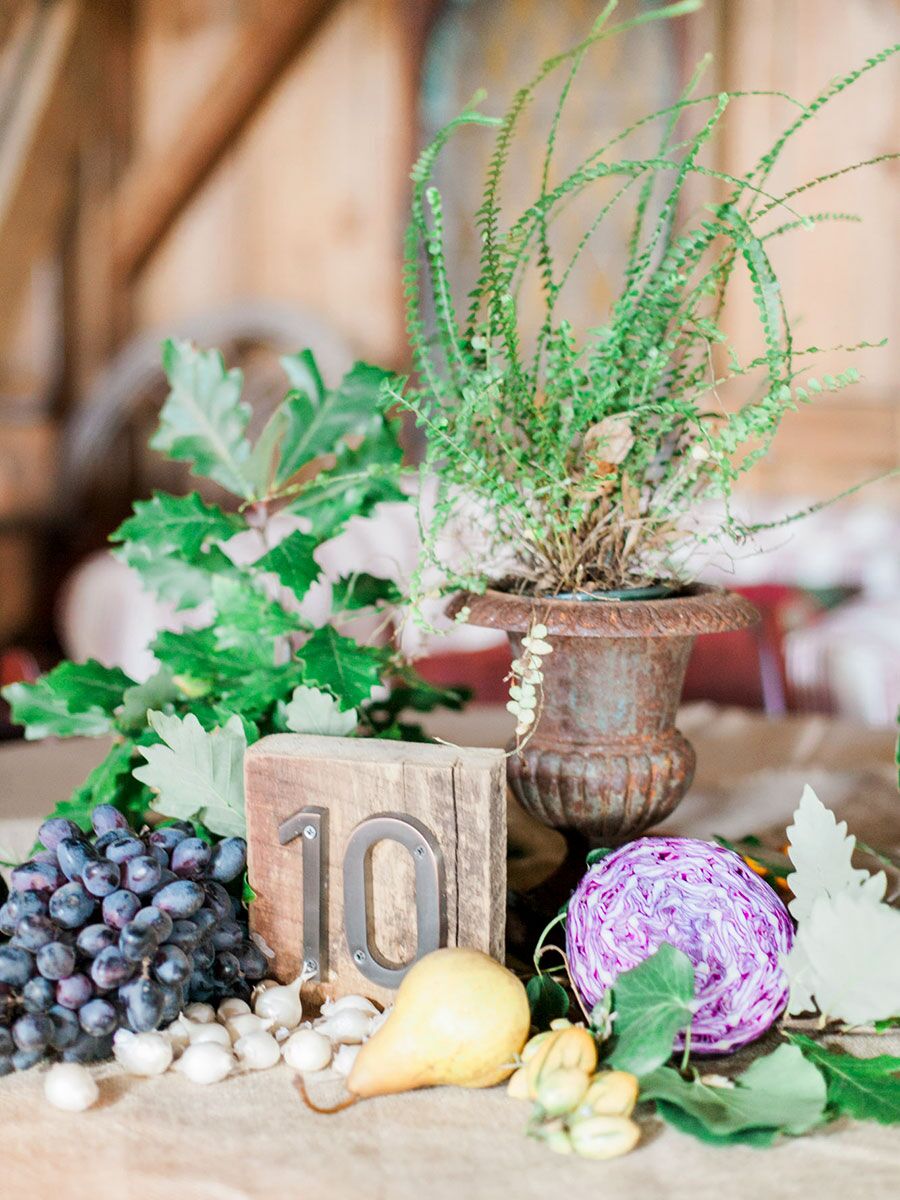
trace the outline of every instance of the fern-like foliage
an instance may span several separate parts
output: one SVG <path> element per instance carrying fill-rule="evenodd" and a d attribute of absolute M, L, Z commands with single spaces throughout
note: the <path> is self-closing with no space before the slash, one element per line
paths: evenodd
<path fill-rule="evenodd" d="M 583 61 L 596 44 L 642 24 L 692 12 L 701 0 L 683 0 L 613 24 L 616 0 L 609 0 L 585 40 L 545 62 L 499 120 L 477 112 L 478 99 L 436 136 L 413 167 L 412 214 L 406 237 L 405 286 L 409 333 L 417 379 L 386 384 L 388 397 L 414 413 L 427 438 L 426 470 L 438 476 L 437 504 L 423 519 L 422 594 L 433 589 L 436 566 L 446 587 L 483 588 L 487 582 L 538 594 L 591 591 L 683 579 L 691 547 L 724 534 L 748 534 L 732 516 L 728 501 L 735 481 L 765 454 L 784 415 L 821 392 L 843 388 L 860 378 L 854 366 L 819 379 L 808 372 L 818 346 L 796 347 L 770 255 L 771 240 L 827 221 L 859 219 L 843 212 L 800 213 L 792 202 L 825 181 L 895 154 L 840 168 L 781 193 L 769 189 L 769 178 L 787 142 L 828 103 L 900 49 L 896 45 L 874 55 L 805 104 L 779 92 L 736 92 L 696 95 L 707 59 L 676 102 L 637 121 L 587 156 L 575 170 L 556 180 L 551 169 L 563 111 Z M 431 179 L 439 152 L 460 127 L 474 123 L 492 129 L 495 141 L 475 219 L 481 238 L 480 268 L 463 315 L 452 293 L 446 259 L 441 194 Z M 621 290 L 603 324 L 579 340 L 560 310 L 561 295 L 593 233 L 615 207 L 630 201 L 635 213 Z M 703 161 L 731 106 L 774 94 L 795 112 L 771 149 L 738 178 Z M 519 124 L 537 89 L 557 79 L 560 91 L 547 134 L 538 195 L 523 213 L 508 218 L 501 206 L 502 185 Z M 719 320 L 727 292 L 740 275 L 750 282 L 760 334 L 759 354 L 743 362 L 731 346 Z M 564 205 L 605 180 L 607 189 L 573 254 L 556 262 L 551 224 Z M 519 309 L 519 290 L 528 275 L 536 275 L 545 308 L 538 332 L 528 338 Z M 684 189 L 698 179 L 709 182 L 718 198 L 687 224 L 680 223 Z M 741 407 L 722 403 L 723 388 L 750 377 L 759 385 Z M 649 126 L 658 129 L 657 151 L 648 157 L 628 154 L 629 142 Z M 698 518 L 700 502 L 715 497 L 725 501 L 723 522 L 712 530 Z M 446 551 L 453 531 L 469 549 L 468 562 Z M 422 263 L 434 320 L 423 316 Z M 690 115 L 695 133 L 679 134 L 683 119 Z M 498 580 L 498 562 L 507 564 L 508 575 Z"/>

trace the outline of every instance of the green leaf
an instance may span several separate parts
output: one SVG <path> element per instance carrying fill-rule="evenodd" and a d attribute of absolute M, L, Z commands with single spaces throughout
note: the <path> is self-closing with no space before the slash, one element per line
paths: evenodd
<path fill-rule="evenodd" d="M 254 890 L 249 881 L 248 873 L 245 871 L 243 876 L 242 885 L 242 901 L 245 907 L 249 907 L 257 898 L 257 894 Z"/>
<path fill-rule="evenodd" d="M 316 631 L 302 648 L 298 655 L 303 662 L 303 677 L 305 682 L 329 691 L 346 706 L 356 708 L 370 696 L 372 689 L 381 682 L 381 671 L 385 661 L 385 652 L 377 648 L 361 646 L 352 639 L 339 635 L 332 626 L 324 626 Z"/>
<path fill-rule="evenodd" d="M 233 564 L 217 546 L 197 556 L 193 563 L 180 558 L 168 550 L 162 550 L 140 542 L 129 542 L 114 552 L 115 557 L 124 562 L 139 573 L 144 588 L 164 600 L 171 602 L 177 611 L 195 608 L 210 597 L 214 575 L 234 572 Z"/>
<path fill-rule="evenodd" d="M 172 459 L 191 462 L 193 473 L 214 480 L 231 493 L 245 499 L 253 499 L 253 489 L 247 474 L 250 445 L 245 436 L 251 409 L 241 401 L 242 376 L 239 370 L 226 370 L 221 354 L 215 350 L 199 351 L 187 342 L 168 340 L 163 345 L 163 363 L 171 389 L 160 414 L 160 425 L 150 444 L 152 448 L 164 452 Z"/>
<path fill-rule="evenodd" d="M 191 713 L 183 718 L 152 711 L 148 716 L 150 724 L 165 744 L 138 747 L 147 764 L 134 770 L 133 775 L 157 793 L 151 808 L 167 816 L 188 820 L 197 819 L 213 832 L 226 836 L 241 836 L 245 833 L 243 763 L 246 746 L 245 732 L 239 717 L 233 715 L 223 727 L 208 733 Z"/>
<path fill-rule="evenodd" d="M 541 1030 L 548 1028 L 551 1020 L 567 1017 L 570 1005 L 569 997 L 565 989 L 549 974 L 541 973 L 531 978 L 526 985 L 526 992 L 531 1010 L 532 1025 Z"/>
<path fill-rule="evenodd" d="M 25 735 L 30 741 L 46 737 L 97 736 L 111 729 L 111 714 L 122 701 L 124 691 L 135 682 L 118 668 L 108 668 L 93 659 L 81 664 L 64 661 L 33 684 L 15 683 L 3 689 L 3 696 L 11 706 L 13 721 L 25 726 Z"/>
<path fill-rule="evenodd" d="M 331 736 L 350 736 L 358 722 L 358 715 L 355 709 L 343 711 L 338 702 L 332 695 L 317 688 L 302 685 L 294 689 L 290 702 L 285 706 L 284 721 L 287 729 L 293 732 Z"/>
<path fill-rule="evenodd" d="M 586 866 L 590 867 L 606 858 L 613 852 L 613 848 L 606 848 L 598 847 L 589 851 L 586 857 Z"/>
<path fill-rule="evenodd" d="M 151 709 L 163 709 L 183 698 L 182 694 L 176 684 L 170 671 L 163 667 L 145 682 L 126 689 L 123 695 L 123 704 L 117 715 L 117 725 L 126 730 L 145 728 L 147 721 L 147 712 Z"/>
<path fill-rule="evenodd" d="M 321 569 L 313 556 L 318 544 L 318 539 L 302 532 L 296 531 L 287 536 L 272 549 L 253 564 L 254 569 L 275 574 L 284 586 L 290 589 L 298 600 L 302 600 L 309 588 L 321 576 Z"/>
<path fill-rule="evenodd" d="M 662 1067 L 641 1080 L 640 1100 L 656 1100 L 659 1114 L 668 1120 L 678 1112 L 673 1121 L 686 1131 L 711 1140 L 742 1140 L 748 1131 L 778 1131 L 799 1136 L 825 1120 L 826 1089 L 824 1077 L 794 1046 L 782 1045 L 771 1054 L 756 1060 L 731 1086 L 714 1086 L 697 1077 L 688 1083 L 674 1068 Z M 698 1135 L 698 1125 L 704 1133 Z"/>
<path fill-rule="evenodd" d="M 225 512 L 217 506 L 205 504 L 197 493 L 177 497 L 156 491 L 149 501 L 136 501 L 133 506 L 133 516 L 125 520 L 110 537 L 110 541 L 120 543 L 131 541 L 172 553 L 193 562 L 211 545 L 226 541 L 245 528 L 246 524 L 239 516 Z"/>
<path fill-rule="evenodd" d="M 223 698 L 231 710 L 256 716 L 262 716 L 278 702 L 286 699 L 303 678 L 303 666 L 298 660 L 292 660 L 276 667 L 270 667 L 251 671 L 239 678 L 223 682 L 222 687 Z"/>
<path fill-rule="evenodd" d="M 881 1033 L 887 1032 L 895 1028 L 900 1028 L 900 1016 L 894 1016 L 882 1020 L 876 1021 L 874 1025 L 876 1032 Z"/>
<path fill-rule="evenodd" d="M 152 652 L 170 671 L 187 695 L 199 696 L 204 694 L 204 688 L 193 688 L 185 683 L 204 685 L 207 691 L 214 682 L 235 683 L 247 677 L 251 672 L 272 667 L 271 647 L 264 642 L 248 640 L 237 647 L 224 649 L 219 646 L 214 626 L 197 630 L 186 630 L 182 632 L 162 631 L 150 646 Z"/>
<path fill-rule="evenodd" d="M 332 586 L 332 604 L 337 611 L 362 609 L 380 604 L 399 604 L 403 598 L 399 588 L 393 580 L 377 577 L 365 572 L 359 572 L 339 578 Z"/>
<path fill-rule="evenodd" d="M 297 614 L 287 612 L 281 605 L 271 599 L 244 577 L 216 577 L 213 582 L 213 599 L 218 617 L 214 627 L 217 647 L 224 649 L 241 648 L 249 642 L 259 648 L 260 640 L 269 642 L 268 661 L 274 664 L 273 640 L 298 631 L 304 625 Z"/>
<path fill-rule="evenodd" d="M 900 1123 L 900 1057 L 884 1055 L 868 1058 L 859 1058 L 839 1050 L 831 1050 L 800 1034 L 788 1033 L 788 1037 L 810 1063 L 815 1065 L 825 1076 L 829 1106 L 833 1111 L 857 1118 L 874 1120 L 883 1124 Z"/>
<path fill-rule="evenodd" d="M 287 427 L 281 448 L 281 456 L 275 478 L 276 486 L 286 482 L 311 460 L 337 451 L 339 442 L 351 435 L 374 435 L 382 422 L 381 384 L 391 376 L 382 369 L 362 363 L 355 364 L 336 389 L 323 394 L 321 380 L 309 351 L 295 358 L 282 360 L 297 390 L 287 397 L 284 405 L 287 418 Z"/>
<path fill-rule="evenodd" d="M 619 975 L 614 984 L 614 998 L 616 1042 L 608 1061 L 612 1067 L 630 1072 L 640 1077 L 653 1071 L 671 1057 L 675 1035 L 689 1026 L 692 1018 L 694 994 L 694 969 L 686 954 L 664 942 L 655 953 L 632 969 Z"/>

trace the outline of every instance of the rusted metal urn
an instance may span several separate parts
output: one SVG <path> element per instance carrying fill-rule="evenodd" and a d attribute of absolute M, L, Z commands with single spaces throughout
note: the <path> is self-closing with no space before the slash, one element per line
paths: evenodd
<path fill-rule="evenodd" d="M 697 584 L 673 598 L 638 601 L 535 599 L 488 590 L 484 595 L 461 595 L 452 602 L 450 613 L 468 605 L 470 624 L 507 630 L 515 656 L 521 654 L 521 641 L 533 620 L 545 624 L 553 651 L 544 661 L 543 699 L 536 731 L 522 752 L 508 759 L 508 781 L 519 802 L 544 824 L 578 833 L 596 844 L 609 845 L 624 841 L 671 814 L 687 790 L 694 775 L 695 755 L 692 745 L 674 726 L 690 651 L 697 634 L 733 631 L 756 624 L 760 618 L 754 606 L 740 596 Z"/>

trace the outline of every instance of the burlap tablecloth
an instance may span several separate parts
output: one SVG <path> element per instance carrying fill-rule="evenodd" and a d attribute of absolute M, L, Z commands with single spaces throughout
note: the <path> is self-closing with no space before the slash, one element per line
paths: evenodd
<path fill-rule="evenodd" d="M 769 1197 L 892 1198 L 900 1194 L 900 1135 L 896 1127 L 842 1121 L 769 1150 L 705 1146 L 648 1118 L 640 1150 L 612 1163 L 593 1163 L 557 1156 L 524 1136 L 528 1106 L 508 1100 L 502 1088 L 478 1092 L 438 1089 L 364 1102 L 336 1116 L 315 1116 L 301 1105 L 286 1068 L 234 1078 L 210 1088 L 195 1087 L 173 1073 L 156 1080 L 129 1080 L 108 1064 L 99 1069 L 102 1102 L 85 1114 L 63 1114 L 45 1106 L 40 1070 L 0 1080 L 0 1186 L 3 1198 L 30 1200 L 325 1200 L 364 1197 L 379 1200 L 490 1198 L 540 1200 L 563 1195 L 711 1200 Z M 771 721 L 741 713 L 696 706 L 684 711 L 680 725 L 698 747 L 698 774 L 693 790 L 666 828 L 680 832 L 735 835 L 783 828 L 806 781 L 866 840 L 885 847 L 900 845 L 900 808 L 894 779 L 892 735 L 818 718 Z M 21 850 L 51 802 L 80 780 L 99 753 L 96 744 L 6 748 L 0 751 L 0 846 Z M 446 724 L 441 732 L 460 742 L 500 743 L 503 719 L 477 715 Z M 850 1048 L 859 1053 L 900 1052 L 900 1038 L 856 1038 Z M 533 837 L 527 822 L 515 814 L 512 825 Z"/>

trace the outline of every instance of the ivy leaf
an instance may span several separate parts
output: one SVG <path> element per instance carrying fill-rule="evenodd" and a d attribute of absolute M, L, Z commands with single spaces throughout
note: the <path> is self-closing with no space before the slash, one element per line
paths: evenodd
<path fill-rule="evenodd" d="M 247 475 L 247 461 L 250 455 L 250 445 L 245 436 L 250 414 L 250 407 L 241 401 L 242 375 L 239 370 L 226 370 L 221 354 L 216 350 L 200 351 L 184 341 L 167 340 L 163 347 L 163 364 L 171 389 L 160 414 L 160 425 L 150 444 L 152 448 L 164 452 L 172 459 L 191 462 L 193 474 L 211 478 L 231 493 L 246 499 L 253 499 L 253 490 Z"/>
<path fill-rule="evenodd" d="M 807 785 L 787 833 L 789 842 L 788 855 L 795 869 L 786 879 L 793 896 L 788 906 L 795 920 L 802 924 L 811 913 L 814 903 L 820 896 L 833 897 L 845 892 L 857 893 L 874 905 L 884 897 L 886 883 L 884 871 L 872 876 L 867 870 L 852 867 L 851 860 L 856 844 L 855 836 L 847 834 L 847 822 L 837 822 L 833 813 L 823 805 L 812 788 Z"/>
<path fill-rule="evenodd" d="M 343 445 L 337 453 L 335 466 L 321 472 L 301 489 L 284 510 L 309 520 L 311 532 L 320 542 L 334 537 L 352 516 L 369 516 L 379 502 L 407 500 L 398 485 L 402 452 L 394 425 L 386 422 L 378 432 L 353 450 Z"/>
<path fill-rule="evenodd" d="M 398 586 L 393 580 L 377 577 L 365 572 L 359 572 L 339 578 L 332 586 L 332 603 L 338 611 L 357 610 L 381 604 L 399 604 L 402 600 L 402 595 Z"/>
<path fill-rule="evenodd" d="M 185 820 L 198 820 L 210 830 L 223 836 L 243 836 L 245 831 L 243 765 L 246 742 L 245 732 L 239 716 L 232 716 L 223 727 L 211 732 L 204 730 L 195 716 L 190 714 L 183 718 L 154 711 L 148 714 L 149 723 L 164 743 L 138 748 L 147 763 L 133 771 L 134 776 L 158 794 L 150 807 L 164 815 Z"/>
<path fill-rule="evenodd" d="M 371 435 L 376 433 L 382 421 L 381 384 L 391 374 L 368 364 L 356 363 L 334 391 L 325 392 L 312 355 L 307 351 L 293 359 L 287 358 L 282 360 L 296 390 L 287 397 L 284 406 L 287 418 L 287 427 L 281 447 L 281 456 L 275 477 L 276 487 L 291 479 L 305 464 L 318 457 L 337 451 L 339 442 L 351 435 Z"/>
<path fill-rule="evenodd" d="M 287 729 L 293 732 L 331 736 L 350 736 L 358 722 L 358 715 L 355 709 L 343 711 L 338 702 L 332 695 L 319 689 L 302 685 L 295 688 L 290 701 L 285 707 L 284 720 Z"/>
<path fill-rule="evenodd" d="M 733 1082 L 734 1086 L 713 1086 L 699 1077 L 688 1082 L 673 1068 L 661 1067 L 641 1080 L 640 1100 L 655 1100 L 661 1117 L 685 1131 L 713 1142 L 748 1141 L 755 1144 L 769 1144 L 777 1132 L 800 1135 L 825 1120 L 826 1089 L 824 1077 L 795 1046 L 783 1045 L 770 1054 L 757 1060 Z"/>
<path fill-rule="evenodd" d="M 81 664 L 64 661 L 33 684 L 13 683 L 1 692 L 12 708 L 12 719 L 25 727 L 25 739 L 34 740 L 46 737 L 97 736 L 108 731 L 112 725 L 111 716 L 116 707 L 121 704 L 124 691 L 135 682 L 118 668 L 108 668 L 93 659 Z"/>
<path fill-rule="evenodd" d="M 274 651 L 271 645 L 273 639 L 294 633 L 303 626 L 297 614 L 287 612 L 282 606 L 268 597 L 245 578 L 216 577 L 213 582 L 213 599 L 218 617 L 214 627 L 217 647 L 224 649 L 243 647 L 248 641 L 258 645 L 260 639 L 269 641 L 269 661 L 274 663 Z"/>
<path fill-rule="evenodd" d="M 532 1025 L 541 1030 L 548 1028 L 552 1020 L 567 1017 L 570 1005 L 569 997 L 564 987 L 548 974 L 542 973 L 530 978 L 525 987 L 531 1011 Z"/>
<path fill-rule="evenodd" d="M 177 686 L 171 673 L 167 668 L 163 667 L 145 682 L 126 689 L 123 695 L 123 704 L 117 715 L 117 722 L 122 729 L 142 729 L 146 725 L 148 709 L 162 709 L 184 697 Z"/>
<path fill-rule="evenodd" d="M 313 634 L 300 651 L 303 667 L 304 682 L 329 691 L 344 704 L 355 708 L 370 696 L 372 689 L 380 683 L 380 676 L 385 656 L 384 652 L 378 648 L 362 646 L 349 638 L 339 635 L 332 626 L 323 626 Z"/>
<path fill-rule="evenodd" d="M 246 527 L 245 523 L 238 515 L 227 513 L 217 506 L 205 504 L 197 492 L 178 497 L 156 492 L 149 501 L 136 501 L 133 506 L 133 515 L 125 520 L 110 537 L 110 541 L 120 543 L 131 541 L 176 554 L 193 562 L 212 544 L 226 541 Z"/>
<path fill-rule="evenodd" d="M 298 600 L 302 600 L 309 588 L 321 576 L 321 569 L 313 556 L 318 544 L 318 539 L 302 532 L 296 531 L 287 536 L 272 549 L 254 563 L 254 569 L 275 574 L 283 585 L 291 590 Z"/>
<path fill-rule="evenodd" d="M 831 1050 L 803 1035 L 788 1033 L 789 1040 L 803 1053 L 805 1058 L 822 1072 L 826 1080 L 829 1107 L 836 1113 L 842 1113 L 861 1120 L 869 1119 L 885 1124 L 900 1123 L 900 1057 L 884 1055 L 868 1058 L 859 1058 L 839 1050 Z"/>
<path fill-rule="evenodd" d="M 788 1008 L 791 1013 L 810 1011 L 814 1001 L 823 1014 L 856 1025 L 889 1018 L 900 1012 L 900 912 L 886 904 L 873 903 L 864 889 L 817 897 L 810 913 L 798 927 L 792 948 L 783 963 L 791 988 Z"/>
<path fill-rule="evenodd" d="M 614 984 L 614 998 L 616 1043 L 609 1059 L 610 1065 L 641 1077 L 653 1071 L 671 1057 L 675 1035 L 689 1026 L 692 1018 L 694 994 L 694 968 L 684 953 L 665 942 L 655 953 L 632 969 L 619 975 Z"/>

